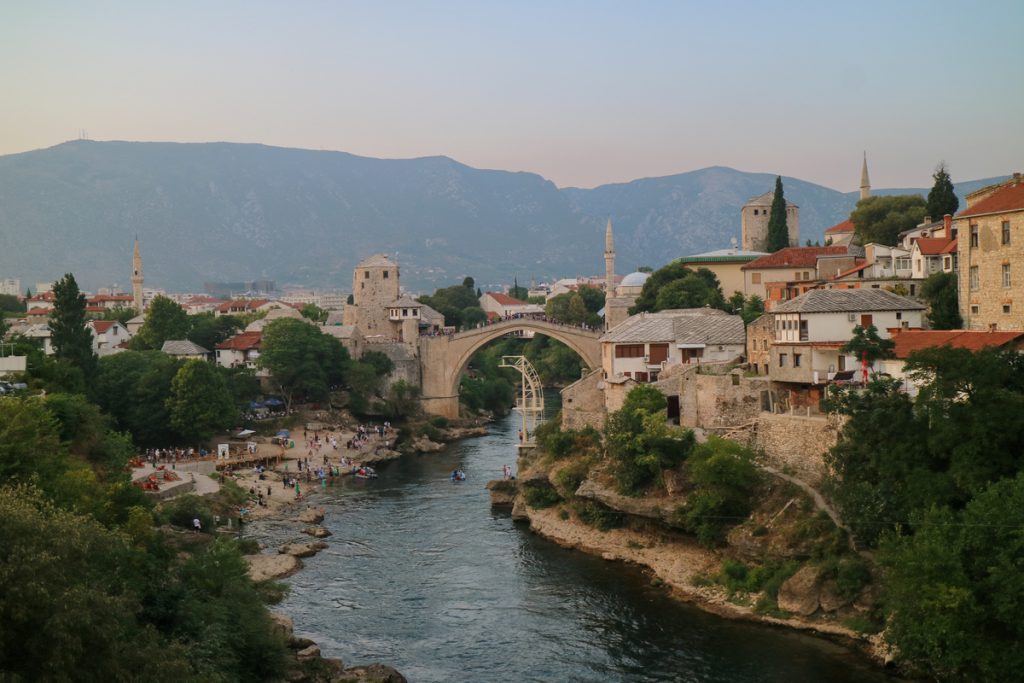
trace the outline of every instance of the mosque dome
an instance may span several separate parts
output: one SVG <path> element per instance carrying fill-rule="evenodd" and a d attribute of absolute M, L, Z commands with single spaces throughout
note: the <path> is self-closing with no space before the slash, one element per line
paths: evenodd
<path fill-rule="evenodd" d="M 650 276 L 650 273 L 638 272 L 634 272 L 625 276 L 620 283 L 620 286 L 629 287 L 642 287 Z"/>

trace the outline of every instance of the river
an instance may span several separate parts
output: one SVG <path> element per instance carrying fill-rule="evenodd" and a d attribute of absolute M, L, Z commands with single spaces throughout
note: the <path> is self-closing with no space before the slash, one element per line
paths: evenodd
<path fill-rule="evenodd" d="M 867 683 L 893 680 L 842 648 L 826 641 L 756 624 L 729 621 L 672 600 L 638 568 L 566 550 L 513 523 L 508 514 L 491 510 L 485 482 L 500 477 L 503 464 L 514 464 L 517 435 L 515 417 L 495 422 L 490 436 L 462 441 L 432 455 L 407 456 L 381 469 L 379 480 L 346 480 L 314 500 L 326 510 L 325 526 L 333 532 L 328 549 L 305 561 L 305 568 L 287 581 L 291 592 L 277 608 L 293 617 L 297 634 L 316 640 L 325 656 L 342 658 L 347 666 L 379 661 L 397 667 L 412 683 L 567 682 L 663 682 L 674 681 Z M 265 522 L 252 523 L 246 534 L 270 545 L 303 539 L 294 522 Z M 447 475 L 459 466 L 468 476 L 464 483 L 452 484 Z"/>

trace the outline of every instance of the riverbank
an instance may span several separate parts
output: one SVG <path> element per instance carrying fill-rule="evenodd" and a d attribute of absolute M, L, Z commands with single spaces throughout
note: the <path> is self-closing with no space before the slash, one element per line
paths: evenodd
<path fill-rule="evenodd" d="M 599 531 L 573 518 L 564 518 L 557 509 L 533 509 L 519 503 L 514 513 L 529 523 L 531 531 L 563 547 L 599 556 L 606 560 L 626 562 L 644 567 L 669 589 L 674 598 L 724 618 L 749 621 L 823 636 L 869 656 L 876 663 L 883 666 L 889 663 L 888 649 L 880 635 L 865 636 L 841 624 L 791 617 L 779 617 L 757 613 L 752 605 L 745 605 L 730 601 L 727 592 L 719 586 L 708 584 L 705 578 L 718 572 L 724 558 L 721 554 L 704 548 L 693 542 L 625 528 Z"/>

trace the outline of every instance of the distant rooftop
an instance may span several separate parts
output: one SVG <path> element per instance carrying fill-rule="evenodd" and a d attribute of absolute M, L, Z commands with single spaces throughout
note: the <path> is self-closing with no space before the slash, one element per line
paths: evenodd
<path fill-rule="evenodd" d="M 775 307 L 772 313 L 833 313 L 846 312 L 923 310 L 927 308 L 921 303 L 882 289 L 814 289 Z"/>
<path fill-rule="evenodd" d="M 726 248 L 678 258 L 674 262 L 686 264 L 693 263 L 734 262 L 748 262 L 769 254 L 764 252 L 734 248 Z"/>

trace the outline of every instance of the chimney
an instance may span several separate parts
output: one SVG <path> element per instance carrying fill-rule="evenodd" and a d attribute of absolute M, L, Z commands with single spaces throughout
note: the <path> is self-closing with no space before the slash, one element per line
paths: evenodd
<path fill-rule="evenodd" d="M 923 220 L 923 224 L 926 225 L 930 224 L 932 222 L 931 217 L 932 216 L 925 215 Z"/>
<path fill-rule="evenodd" d="M 943 215 L 943 222 L 946 235 L 946 239 L 952 238 L 952 218 L 951 214 L 947 213 Z"/>

